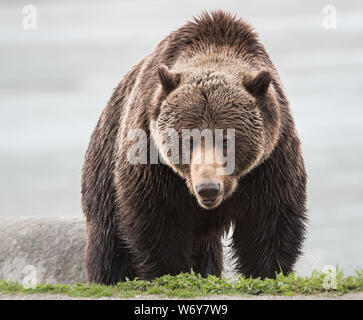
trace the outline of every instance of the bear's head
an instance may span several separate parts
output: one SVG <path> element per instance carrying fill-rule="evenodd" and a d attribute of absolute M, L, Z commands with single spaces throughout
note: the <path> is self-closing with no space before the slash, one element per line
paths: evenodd
<path fill-rule="evenodd" d="M 280 113 L 273 86 L 271 85 L 272 77 L 269 71 L 263 70 L 256 72 L 245 72 L 239 76 L 232 76 L 215 71 L 201 72 L 195 71 L 181 72 L 171 71 L 162 65 L 158 70 L 160 85 L 155 96 L 150 128 L 155 143 L 164 162 L 185 180 L 190 191 L 196 198 L 200 206 L 206 209 L 212 209 L 217 207 L 235 191 L 238 185 L 240 178 L 269 157 L 278 139 L 280 124 Z"/>

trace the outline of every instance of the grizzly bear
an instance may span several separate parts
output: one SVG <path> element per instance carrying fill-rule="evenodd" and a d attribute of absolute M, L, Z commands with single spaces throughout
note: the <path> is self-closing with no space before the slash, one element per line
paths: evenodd
<path fill-rule="evenodd" d="M 90 282 L 109 284 L 137 277 L 148 280 L 167 274 L 173 275 L 193 270 L 205 277 L 212 274 L 220 276 L 223 269 L 221 238 L 233 227 L 231 246 L 237 272 L 248 277 L 273 277 L 281 271 L 285 274 L 290 273 L 300 252 L 305 235 L 306 213 L 306 175 L 300 144 L 289 105 L 276 69 L 268 54 L 249 24 L 225 12 L 216 11 L 203 14 L 173 32 L 157 45 L 156 49 L 126 74 L 114 92 L 102 114 L 90 140 L 82 173 L 82 204 L 87 224 L 86 270 Z M 200 141 L 189 140 L 190 162 L 170 161 L 170 144 L 160 139 L 161 131 L 171 128 L 181 137 L 183 130 L 223 130 L 223 144 L 207 144 L 205 135 Z M 130 161 L 129 153 L 142 136 L 132 139 L 129 133 L 136 130 L 144 131 L 146 139 L 135 155 L 147 154 L 146 161 Z M 232 140 L 234 165 L 232 172 L 225 172 L 226 163 L 211 154 L 218 149 L 223 156 Z M 157 162 L 151 150 L 156 150 L 160 158 Z M 226 130 L 232 130 L 232 137 L 225 136 Z M 207 155 L 212 161 L 204 161 Z"/>

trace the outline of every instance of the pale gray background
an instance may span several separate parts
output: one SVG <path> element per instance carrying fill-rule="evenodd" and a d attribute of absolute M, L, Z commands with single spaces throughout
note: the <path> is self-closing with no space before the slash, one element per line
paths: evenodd
<path fill-rule="evenodd" d="M 277 66 L 288 94 L 302 141 L 309 181 L 309 201 L 310 221 L 306 251 L 325 264 L 339 265 L 346 274 L 363 265 L 363 149 L 363 86 L 362 82 L 363 62 L 363 3 L 359 1 L 192 1 L 76 1 L 33 1 L 1 0 L 0 9 L 0 217 L 40 215 L 47 216 L 81 216 L 80 199 L 80 174 L 83 158 L 91 132 L 113 89 L 127 71 L 154 48 L 168 33 L 205 9 L 223 8 L 243 17 L 254 25 Z M 22 7 L 27 4 L 35 5 L 38 15 L 38 29 L 25 31 L 22 26 Z M 323 6 L 331 3 L 337 7 L 338 22 L 336 31 L 322 28 Z"/>

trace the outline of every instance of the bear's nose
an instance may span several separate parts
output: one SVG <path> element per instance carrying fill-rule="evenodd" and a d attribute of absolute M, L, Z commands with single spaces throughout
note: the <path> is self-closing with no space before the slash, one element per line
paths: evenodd
<path fill-rule="evenodd" d="M 211 182 L 205 182 L 196 186 L 196 190 L 200 197 L 201 197 L 205 199 L 212 199 L 218 196 L 218 195 L 220 191 L 220 185 L 219 183 Z"/>

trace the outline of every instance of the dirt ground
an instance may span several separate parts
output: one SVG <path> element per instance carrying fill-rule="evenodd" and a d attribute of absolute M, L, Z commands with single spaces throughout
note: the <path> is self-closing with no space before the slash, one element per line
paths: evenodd
<path fill-rule="evenodd" d="M 231 296 L 221 295 L 198 297 L 194 299 L 199 300 L 266 300 L 363 300 L 363 292 L 359 292 L 357 293 L 349 293 L 341 296 L 325 295 L 313 295 L 281 296 L 273 296 L 269 295 L 259 296 Z M 66 295 L 58 294 L 18 294 L 12 295 L 4 294 L 0 293 L 0 300 L 120 300 L 124 298 L 118 297 L 88 298 L 71 297 Z M 147 296 L 138 296 L 129 299 L 133 300 L 157 300 L 161 299 L 160 297 L 152 295 Z M 161 298 L 163 299 L 168 299 L 170 298 Z"/>

